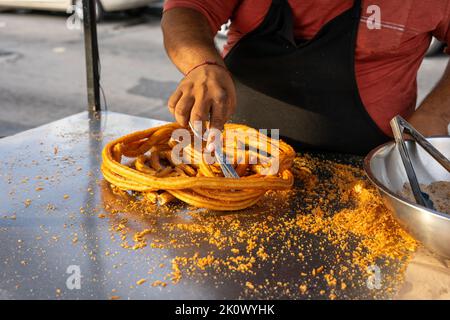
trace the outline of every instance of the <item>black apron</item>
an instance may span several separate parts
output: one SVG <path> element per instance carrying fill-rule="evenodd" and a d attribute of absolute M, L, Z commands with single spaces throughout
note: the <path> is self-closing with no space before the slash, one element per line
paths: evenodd
<path fill-rule="evenodd" d="M 237 93 L 237 109 L 232 121 L 244 123 L 254 127 L 270 129 L 279 128 L 281 137 L 298 148 L 308 148 L 345 153 L 365 154 L 373 148 L 389 140 L 369 116 L 361 100 L 356 80 L 355 67 L 355 49 L 361 9 L 361 0 L 356 0 L 352 8 L 341 14 L 323 26 L 313 39 L 306 41 L 295 39 L 293 32 L 293 15 L 287 0 L 273 0 L 270 8 L 263 22 L 257 28 L 246 35 L 233 47 L 224 60 L 235 81 Z"/>

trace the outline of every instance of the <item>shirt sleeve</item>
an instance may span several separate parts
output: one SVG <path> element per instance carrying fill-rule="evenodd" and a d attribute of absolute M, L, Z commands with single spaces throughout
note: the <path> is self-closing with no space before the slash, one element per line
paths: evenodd
<path fill-rule="evenodd" d="M 450 55 L 450 0 L 448 0 L 447 3 L 447 7 L 446 9 L 442 20 L 433 32 L 433 36 L 435 37 L 439 40 L 447 44 L 446 53 Z"/>
<path fill-rule="evenodd" d="M 206 17 L 208 21 L 213 32 L 216 33 L 224 23 L 226 23 L 231 17 L 235 9 L 239 5 L 240 0 L 207 0 L 209 1 L 201 0 L 166 0 L 164 4 L 164 11 L 166 11 L 175 8 L 188 8 L 196 10 Z"/>

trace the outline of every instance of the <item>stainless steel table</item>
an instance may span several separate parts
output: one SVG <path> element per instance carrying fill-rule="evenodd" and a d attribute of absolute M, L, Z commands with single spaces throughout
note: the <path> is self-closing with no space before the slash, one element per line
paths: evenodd
<path fill-rule="evenodd" d="M 210 269 L 206 274 L 183 277 L 179 283 L 173 285 L 169 280 L 166 287 L 150 285 L 155 281 L 163 279 L 165 275 L 171 272 L 170 260 L 187 249 L 164 249 L 148 246 L 140 250 L 123 249 L 112 229 L 109 217 L 100 220 L 99 214 L 109 215 L 104 209 L 105 197 L 100 169 L 101 151 L 104 144 L 114 138 L 130 132 L 162 124 L 158 121 L 109 112 L 90 120 L 88 113 L 82 113 L 0 140 L 0 299 L 106 299 L 117 296 L 123 299 L 190 299 L 287 298 L 328 298 L 329 288 L 323 278 L 310 279 L 307 293 L 299 291 L 301 276 L 310 277 L 311 267 L 325 264 L 331 268 L 338 266 L 334 258 L 338 250 L 316 235 L 303 235 L 304 246 L 310 249 L 303 263 L 294 258 L 299 254 L 294 246 L 292 252 L 280 251 L 280 243 L 300 235 L 285 233 L 283 240 L 279 237 L 271 238 L 266 245 L 269 254 L 278 254 L 277 262 L 267 261 L 257 266 L 258 272 L 252 274 L 238 273 L 225 274 Z M 346 290 L 335 290 L 336 298 L 390 298 L 393 293 L 383 289 L 369 289 L 366 283 L 367 275 L 356 270 Z M 67 285 L 66 282 L 75 270 L 81 273 L 80 287 Z M 247 281 L 255 285 L 268 279 L 273 283 L 256 292 L 248 289 Z M 261 221 L 267 216 L 247 212 L 242 221 L 244 229 L 246 220 Z M 188 220 L 192 218 L 184 210 L 180 210 L 179 216 L 155 218 L 165 220 Z M 127 218 L 137 225 L 145 226 L 147 218 L 131 215 Z M 394 272 L 396 268 L 380 265 L 384 275 Z M 212 249 L 206 244 L 195 249 L 206 254 Z M 136 281 L 142 278 L 148 279 L 145 284 L 136 285 Z M 220 257 L 224 252 L 216 250 L 215 255 Z M 282 289 L 275 284 L 279 281 L 283 283 Z M 180 238 L 188 244 L 192 240 Z M 227 232 L 225 223 L 222 232 Z"/>

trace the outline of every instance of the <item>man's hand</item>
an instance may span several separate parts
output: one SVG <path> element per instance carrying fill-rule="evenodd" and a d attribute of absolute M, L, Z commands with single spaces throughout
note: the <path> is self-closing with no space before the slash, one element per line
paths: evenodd
<path fill-rule="evenodd" d="M 210 121 L 210 128 L 222 130 L 225 123 L 229 120 L 235 109 L 236 105 L 236 95 L 233 80 L 224 67 L 213 65 L 204 65 L 194 70 L 180 82 L 178 87 L 169 99 L 168 104 L 170 112 L 174 115 L 177 122 L 182 126 L 187 127 L 190 121 L 193 125 L 196 121 Z"/>
<path fill-rule="evenodd" d="M 449 62 L 443 76 L 437 85 L 430 93 L 417 110 L 407 120 L 411 125 L 425 136 L 442 135 L 449 135 L 448 130 L 448 126 L 450 122 L 450 60 Z"/>
<path fill-rule="evenodd" d="M 200 12 L 187 8 L 175 8 L 164 12 L 161 24 L 164 36 L 164 43 L 169 56 L 183 74 L 190 73 L 180 83 L 178 87 L 169 100 L 168 104 L 170 112 L 174 115 L 177 122 L 181 125 L 187 127 L 190 122 L 211 120 L 210 127 L 222 130 L 225 123 L 231 116 L 236 106 L 236 95 L 233 80 L 225 68 L 222 57 L 215 46 L 214 39 L 215 32 L 211 29 L 207 20 Z M 214 61 L 222 65 L 204 65 L 192 70 L 196 66 L 206 61 Z M 209 136 L 207 141 L 211 142 L 214 137 Z"/>
<path fill-rule="evenodd" d="M 417 130 L 425 136 L 437 136 L 448 135 L 448 129 L 450 114 L 445 115 L 441 112 L 429 112 L 428 108 L 419 108 L 407 121 Z"/>

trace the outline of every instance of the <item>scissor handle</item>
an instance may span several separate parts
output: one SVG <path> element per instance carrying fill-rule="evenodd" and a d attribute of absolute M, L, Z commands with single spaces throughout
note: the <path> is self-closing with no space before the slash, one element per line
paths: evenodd
<path fill-rule="evenodd" d="M 423 139 L 422 144 L 424 140 L 430 145 L 426 139 L 411 126 L 400 116 L 395 116 L 390 122 L 396 144 L 400 154 L 411 188 L 415 199 L 418 204 L 430 209 L 434 209 L 433 203 L 429 198 L 425 196 L 421 189 L 410 158 L 409 153 L 404 140 L 403 135 L 404 129 L 407 128 L 408 132 L 415 132 L 414 136 L 412 133 L 413 138 L 421 145 L 423 145 L 415 139 L 418 137 Z M 429 153 L 429 147 L 427 144 L 424 148 Z M 433 148 L 436 152 L 440 154 L 434 147 Z"/>

